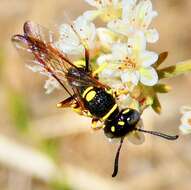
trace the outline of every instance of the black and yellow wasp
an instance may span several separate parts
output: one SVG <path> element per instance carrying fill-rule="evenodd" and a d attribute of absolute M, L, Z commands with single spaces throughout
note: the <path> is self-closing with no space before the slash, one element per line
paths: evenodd
<path fill-rule="evenodd" d="M 118 170 L 118 165 L 119 153 L 125 136 L 131 132 L 137 131 L 145 133 L 149 133 L 170 140 L 174 140 L 178 138 L 178 136 L 170 136 L 154 131 L 147 131 L 137 127 L 137 123 L 139 122 L 141 114 L 136 110 L 127 108 L 125 109 L 120 109 L 116 102 L 116 92 L 108 86 L 100 82 L 98 78 L 93 73 L 90 63 L 89 53 L 88 49 L 84 46 L 85 52 L 84 50 L 85 66 L 77 66 L 71 62 L 67 55 L 60 51 L 54 46 L 55 36 L 53 33 L 41 26 L 32 22 L 26 22 L 24 25 L 24 35 L 14 35 L 11 40 L 19 51 L 25 51 L 30 54 L 31 59 L 35 63 L 43 67 L 46 72 L 55 79 L 65 90 L 69 96 L 67 99 L 59 103 L 57 107 L 70 107 L 81 114 L 92 118 L 92 128 L 103 128 L 105 135 L 109 138 L 120 138 L 120 144 L 116 155 L 113 174 L 112 177 L 116 177 Z M 104 123 L 102 127 L 96 124 L 98 122 Z M 71 89 L 66 88 L 66 82 L 68 83 Z"/>

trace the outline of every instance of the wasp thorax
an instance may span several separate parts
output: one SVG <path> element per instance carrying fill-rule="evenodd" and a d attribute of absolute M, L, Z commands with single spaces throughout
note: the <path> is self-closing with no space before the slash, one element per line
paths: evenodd
<path fill-rule="evenodd" d="M 136 126 L 136 125 L 140 119 L 140 113 L 137 111 L 133 109 L 125 109 L 121 111 L 113 120 L 109 120 L 105 122 L 105 126 L 104 131 L 105 135 L 109 138 L 117 138 L 122 137 L 126 135 L 130 132 L 134 130 Z"/>

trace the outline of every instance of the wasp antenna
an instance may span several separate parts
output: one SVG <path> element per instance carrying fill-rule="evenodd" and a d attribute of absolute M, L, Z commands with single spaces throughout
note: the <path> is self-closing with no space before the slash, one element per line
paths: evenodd
<path fill-rule="evenodd" d="M 172 136 L 158 132 L 154 131 L 149 131 L 138 128 L 136 130 L 141 132 L 150 134 L 161 137 L 162 138 L 169 140 L 176 140 L 179 136 L 178 135 Z"/>
<path fill-rule="evenodd" d="M 114 170 L 112 176 L 112 177 L 116 177 L 116 176 L 118 172 L 118 168 L 119 156 L 121 148 L 123 143 L 124 137 L 122 137 L 118 148 L 117 151 L 114 164 Z"/>

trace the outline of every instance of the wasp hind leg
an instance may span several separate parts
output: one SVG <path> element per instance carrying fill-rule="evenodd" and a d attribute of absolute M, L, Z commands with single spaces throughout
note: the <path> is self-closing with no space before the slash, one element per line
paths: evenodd
<path fill-rule="evenodd" d="M 75 96 L 70 96 L 70 97 L 64 100 L 57 104 L 57 107 L 60 108 L 72 108 L 73 110 L 74 111 L 80 115 L 84 115 L 87 116 L 84 112 L 81 106 L 80 106 L 78 101 L 76 101 Z"/>
<path fill-rule="evenodd" d="M 75 98 L 73 97 L 75 96 L 70 96 L 70 97 L 64 100 L 57 104 L 57 108 L 62 108 L 73 107 L 73 106 L 76 102 Z"/>

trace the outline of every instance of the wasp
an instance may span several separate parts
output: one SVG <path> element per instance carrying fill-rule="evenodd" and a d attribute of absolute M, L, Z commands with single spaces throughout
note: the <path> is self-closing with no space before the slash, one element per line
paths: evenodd
<path fill-rule="evenodd" d="M 85 65 L 81 66 L 75 65 L 68 57 L 68 56 L 55 47 L 54 42 L 56 38 L 54 33 L 35 23 L 29 21 L 25 23 L 23 28 L 24 32 L 22 35 L 18 34 L 12 37 L 12 41 L 17 49 L 20 51 L 24 51 L 30 54 L 31 59 L 34 63 L 42 66 L 44 70 L 62 86 L 68 95 L 68 98 L 59 103 L 57 106 L 61 108 L 65 108 L 69 107 L 74 109 L 78 113 L 92 118 L 92 129 L 103 129 L 106 136 L 111 139 L 118 138 L 121 140 L 116 154 L 112 177 L 116 176 L 118 172 L 118 164 L 119 156 L 124 138 L 129 134 L 133 132 L 147 133 L 170 140 L 174 140 L 178 138 L 178 136 L 171 136 L 154 131 L 145 130 L 137 126 L 141 118 L 141 113 L 136 110 L 128 108 L 121 110 L 116 102 L 116 93 L 108 86 L 99 81 L 99 78 L 94 73 L 91 68 L 89 51 L 85 45 L 84 48 L 84 55 Z M 69 84 L 70 90 L 66 86 L 67 82 Z M 103 126 L 98 125 L 98 122 L 103 123 Z"/>

